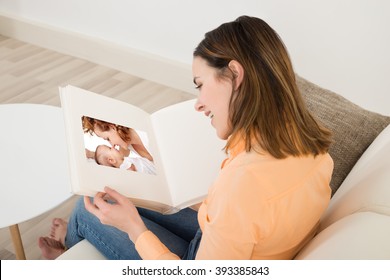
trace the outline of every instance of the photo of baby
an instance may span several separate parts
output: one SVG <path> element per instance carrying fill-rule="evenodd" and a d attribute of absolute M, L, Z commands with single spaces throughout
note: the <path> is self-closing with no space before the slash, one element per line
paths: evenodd
<path fill-rule="evenodd" d="M 83 115 L 82 122 L 84 137 L 85 151 L 87 159 L 100 165 L 149 174 L 156 174 L 156 170 L 154 162 L 148 146 L 148 138 L 145 132 L 89 117 Z"/>
<path fill-rule="evenodd" d="M 139 156 L 134 153 L 135 152 L 130 151 L 130 153 L 128 157 L 123 156 L 117 147 L 111 147 L 107 145 L 98 145 L 95 151 L 95 161 L 100 165 L 109 166 L 117 168 L 146 173 L 151 174 L 156 174 L 154 163 L 147 159 Z"/>

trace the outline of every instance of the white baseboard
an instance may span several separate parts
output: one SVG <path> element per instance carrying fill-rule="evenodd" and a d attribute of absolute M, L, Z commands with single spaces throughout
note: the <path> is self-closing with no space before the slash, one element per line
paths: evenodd
<path fill-rule="evenodd" d="M 180 90 L 187 92 L 194 93 L 192 82 L 192 77 L 190 65 L 178 62 L 110 42 L 96 38 L 73 32 L 10 15 L 0 14 L 0 34 L 62 53 L 80 58 L 124 72 Z"/>

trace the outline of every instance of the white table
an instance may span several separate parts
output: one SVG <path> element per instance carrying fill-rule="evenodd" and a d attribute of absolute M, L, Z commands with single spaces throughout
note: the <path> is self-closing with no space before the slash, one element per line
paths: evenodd
<path fill-rule="evenodd" d="M 38 216 L 56 207 L 71 197 L 70 188 L 70 180 L 68 173 L 67 159 L 64 124 L 61 108 L 47 105 L 29 104 L 2 104 L 0 108 L 0 128 L 1 132 L 0 143 L 0 187 L 1 191 L 0 206 L 0 228 L 9 226 L 16 253 L 17 259 L 26 259 L 19 231 L 18 224 Z"/>

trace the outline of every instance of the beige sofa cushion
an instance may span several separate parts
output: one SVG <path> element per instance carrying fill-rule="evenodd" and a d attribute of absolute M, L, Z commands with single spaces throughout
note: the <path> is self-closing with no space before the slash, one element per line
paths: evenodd
<path fill-rule="evenodd" d="M 310 111 L 327 127 L 333 132 L 333 138 L 334 142 L 331 146 L 329 152 L 334 161 L 334 170 L 331 182 L 332 194 L 334 194 L 346 177 L 356 162 L 371 143 L 377 136 L 390 122 L 390 117 L 381 115 L 364 109 L 335 93 L 320 87 L 298 76 L 297 77 L 297 83 Z"/>

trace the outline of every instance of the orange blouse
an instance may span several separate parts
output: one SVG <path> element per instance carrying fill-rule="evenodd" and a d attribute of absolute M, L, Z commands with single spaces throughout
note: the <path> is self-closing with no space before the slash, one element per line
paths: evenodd
<path fill-rule="evenodd" d="M 195 259 L 291 259 L 307 241 L 314 236 L 321 216 L 327 207 L 330 200 L 331 192 L 329 185 L 333 168 L 333 161 L 329 154 L 301 157 L 289 157 L 285 159 L 277 159 L 265 153 L 245 152 L 243 141 L 234 146 L 228 159 L 224 161 L 220 174 L 199 209 L 198 219 L 202 233 L 201 242 Z M 178 259 L 178 257 L 169 251 L 152 232 L 146 231 L 136 241 L 136 248 L 143 259 Z"/>

